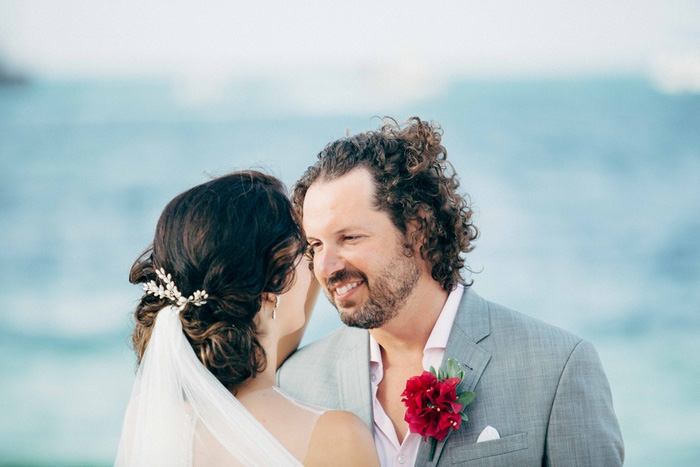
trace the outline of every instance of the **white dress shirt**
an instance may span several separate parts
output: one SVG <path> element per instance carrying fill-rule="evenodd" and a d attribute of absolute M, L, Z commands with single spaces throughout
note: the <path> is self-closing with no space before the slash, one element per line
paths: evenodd
<path fill-rule="evenodd" d="M 422 437 L 415 433 L 409 433 L 400 444 L 391 420 L 385 412 L 377 397 L 377 388 L 383 377 L 383 366 L 380 347 L 376 340 L 370 335 L 370 376 L 371 380 L 374 423 L 374 438 L 382 467 L 392 466 L 401 467 L 414 465 Z M 445 350 L 464 289 L 463 284 L 460 284 L 450 293 L 427 341 L 423 353 L 422 365 L 424 370 L 428 371 L 432 365 L 436 369 L 441 365 Z"/>

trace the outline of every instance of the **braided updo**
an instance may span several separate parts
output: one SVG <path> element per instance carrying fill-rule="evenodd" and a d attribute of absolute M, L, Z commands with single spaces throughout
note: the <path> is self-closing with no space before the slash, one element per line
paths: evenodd
<path fill-rule="evenodd" d="M 206 290 L 209 296 L 203 306 L 187 304 L 180 314 L 185 335 L 202 363 L 230 390 L 234 391 L 244 381 L 266 368 L 265 353 L 259 341 L 260 333 L 253 319 L 261 307 L 263 293 L 280 294 L 286 291 L 293 282 L 295 268 L 305 248 L 306 242 L 282 183 L 274 177 L 255 171 L 240 171 L 221 177 L 195 187 L 179 195 L 166 206 L 158 222 L 153 243 L 133 264 L 129 277 L 131 283 L 136 284 L 158 279 L 155 270 L 161 268 L 169 273 L 182 294 L 187 297 L 197 290 Z M 148 343 L 158 311 L 170 303 L 165 299 L 144 293 L 134 313 L 136 324 L 132 339 L 140 363 Z"/>

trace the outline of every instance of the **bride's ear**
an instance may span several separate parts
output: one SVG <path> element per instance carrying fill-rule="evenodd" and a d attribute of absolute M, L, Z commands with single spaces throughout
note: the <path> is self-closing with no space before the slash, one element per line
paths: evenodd
<path fill-rule="evenodd" d="M 261 306 L 261 311 L 270 312 L 271 307 L 271 314 L 269 315 L 272 320 L 275 320 L 277 316 L 277 309 L 279 305 L 280 299 L 279 294 L 267 293 L 263 293 L 262 296 L 263 302 Z M 258 316 L 261 316 L 259 312 Z M 265 314 L 261 315 L 265 317 Z"/>
<path fill-rule="evenodd" d="M 270 305 L 275 305 L 277 300 L 278 295 L 270 292 L 263 292 L 262 294 L 263 306 Z"/>
<path fill-rule="evenodd" d="M 263 302 L 260 308 L 267 308 L 272 307 L 272 319 L 276 319 L 276 313 L 279 306 L 280 300 L 280 295 L 278 294 L 264 292 L 262 295 Z"/>

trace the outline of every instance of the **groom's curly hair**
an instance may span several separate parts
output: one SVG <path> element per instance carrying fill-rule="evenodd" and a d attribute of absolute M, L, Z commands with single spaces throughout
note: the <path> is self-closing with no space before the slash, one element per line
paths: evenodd
<path fill-rule="evenodd" d="M 410 225 L 418 225 L 406 239 L 405 252 L 409 256 L 413 253 L 413 245 L 420 244 L 420 254 L 432 267 L 432 277 L 448 292 L 462 279 L 461 272 L 465 265 L 463 254 L 471 251 L 479 232 L 472 220 L 473 212 L 466 198 L 457 193 L 459 182 L 452 166 L 446 159 L 447 151 L 441 143 L 443 130 L 437 125 L 412 116 L 404 127 L 391 118 L 385 118 L 380 129 L 337 140 L 328 144 L 318 155 L 318 161 L 306 171 L 294 187 L 292 199 L 298 212 L 303 216 L 303 205 L 307 191 L 314 184 L 332 181 L 356 168 L 366 168 L 373 177 L 375 189 L 374 200 L 376 208 L 389 214 L 396 228 L 406 236 Z"/>
<path fill-rule="evenodd" d="M 223 176 L 193 188 L 179 195 L 166 206 L 157 224 L 154 242 L 133 264 L 129 277 L 130 282 L 136 284 L 153 280 L 160 283 L 155 271 L 163 268 L 184 296 L 189 296 L 197 290 L 205 290 L 209 296 L 206 304 L 199 306 L 188 303 L 180 314 L 184 333 L 202 363 L 230 390 L 235 391 L 239 384 L 266 368 L 266 355 L 259 341 L 260 333 L 254 319 L 261 307 L 264 294 L 282 294 L 293 284 L 295 268 L 305 249 L 306 241 L 293 208 L 280 181 L 273 177 L 256 171 L 242 171 Z M 167 299 L 144 293 L 134 313 L 136 323 L 132 339 L 140 363 L 149 341 L 157 313 L 169 303 Z"/>

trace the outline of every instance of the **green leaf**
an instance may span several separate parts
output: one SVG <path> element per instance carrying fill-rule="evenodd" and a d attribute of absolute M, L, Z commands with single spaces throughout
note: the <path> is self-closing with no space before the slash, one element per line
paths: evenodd
<path fill-rule="evenodd" d="M 475 393 L 471 391 L 466 391 L 458 395 L 457 403 L 461 404 L 465 406 L 469 404 L 475 400 Z"/>
<path fill-rule="evenodd" d="M 460 412 L 461 419 L 466 422 L 468 421 L 468 417 L 464 412 Z"/>
<path fill-rule="evenodd" d="M 447 374 L 448 378 L 454 378 L 459 377 L 459 374 L 461 370 L 461 367 L 457 360 L 453 358 L 449 358 L 447 361 Z"/>
<path fill-rule="evenodd" d="M 461 369 L 459 375 L 460 380 L 460 384 L 464 379 L 465 375 L 465 372 L 462 370 Z"/>
<path fill-rule="evenodd" d="M 446 375 L 445 371 L 441 368 L 439 368 L 438 371 L 438 379 L 442 381 L 442 380 L 446 379 Z"/>
<path fill-rule="evenodd" d="M 430 374 L 431 373 L 437 377 L 437 373 L 434 367 L 432 366 L 431 365 L 429 372 L 430 370 Z"/>

